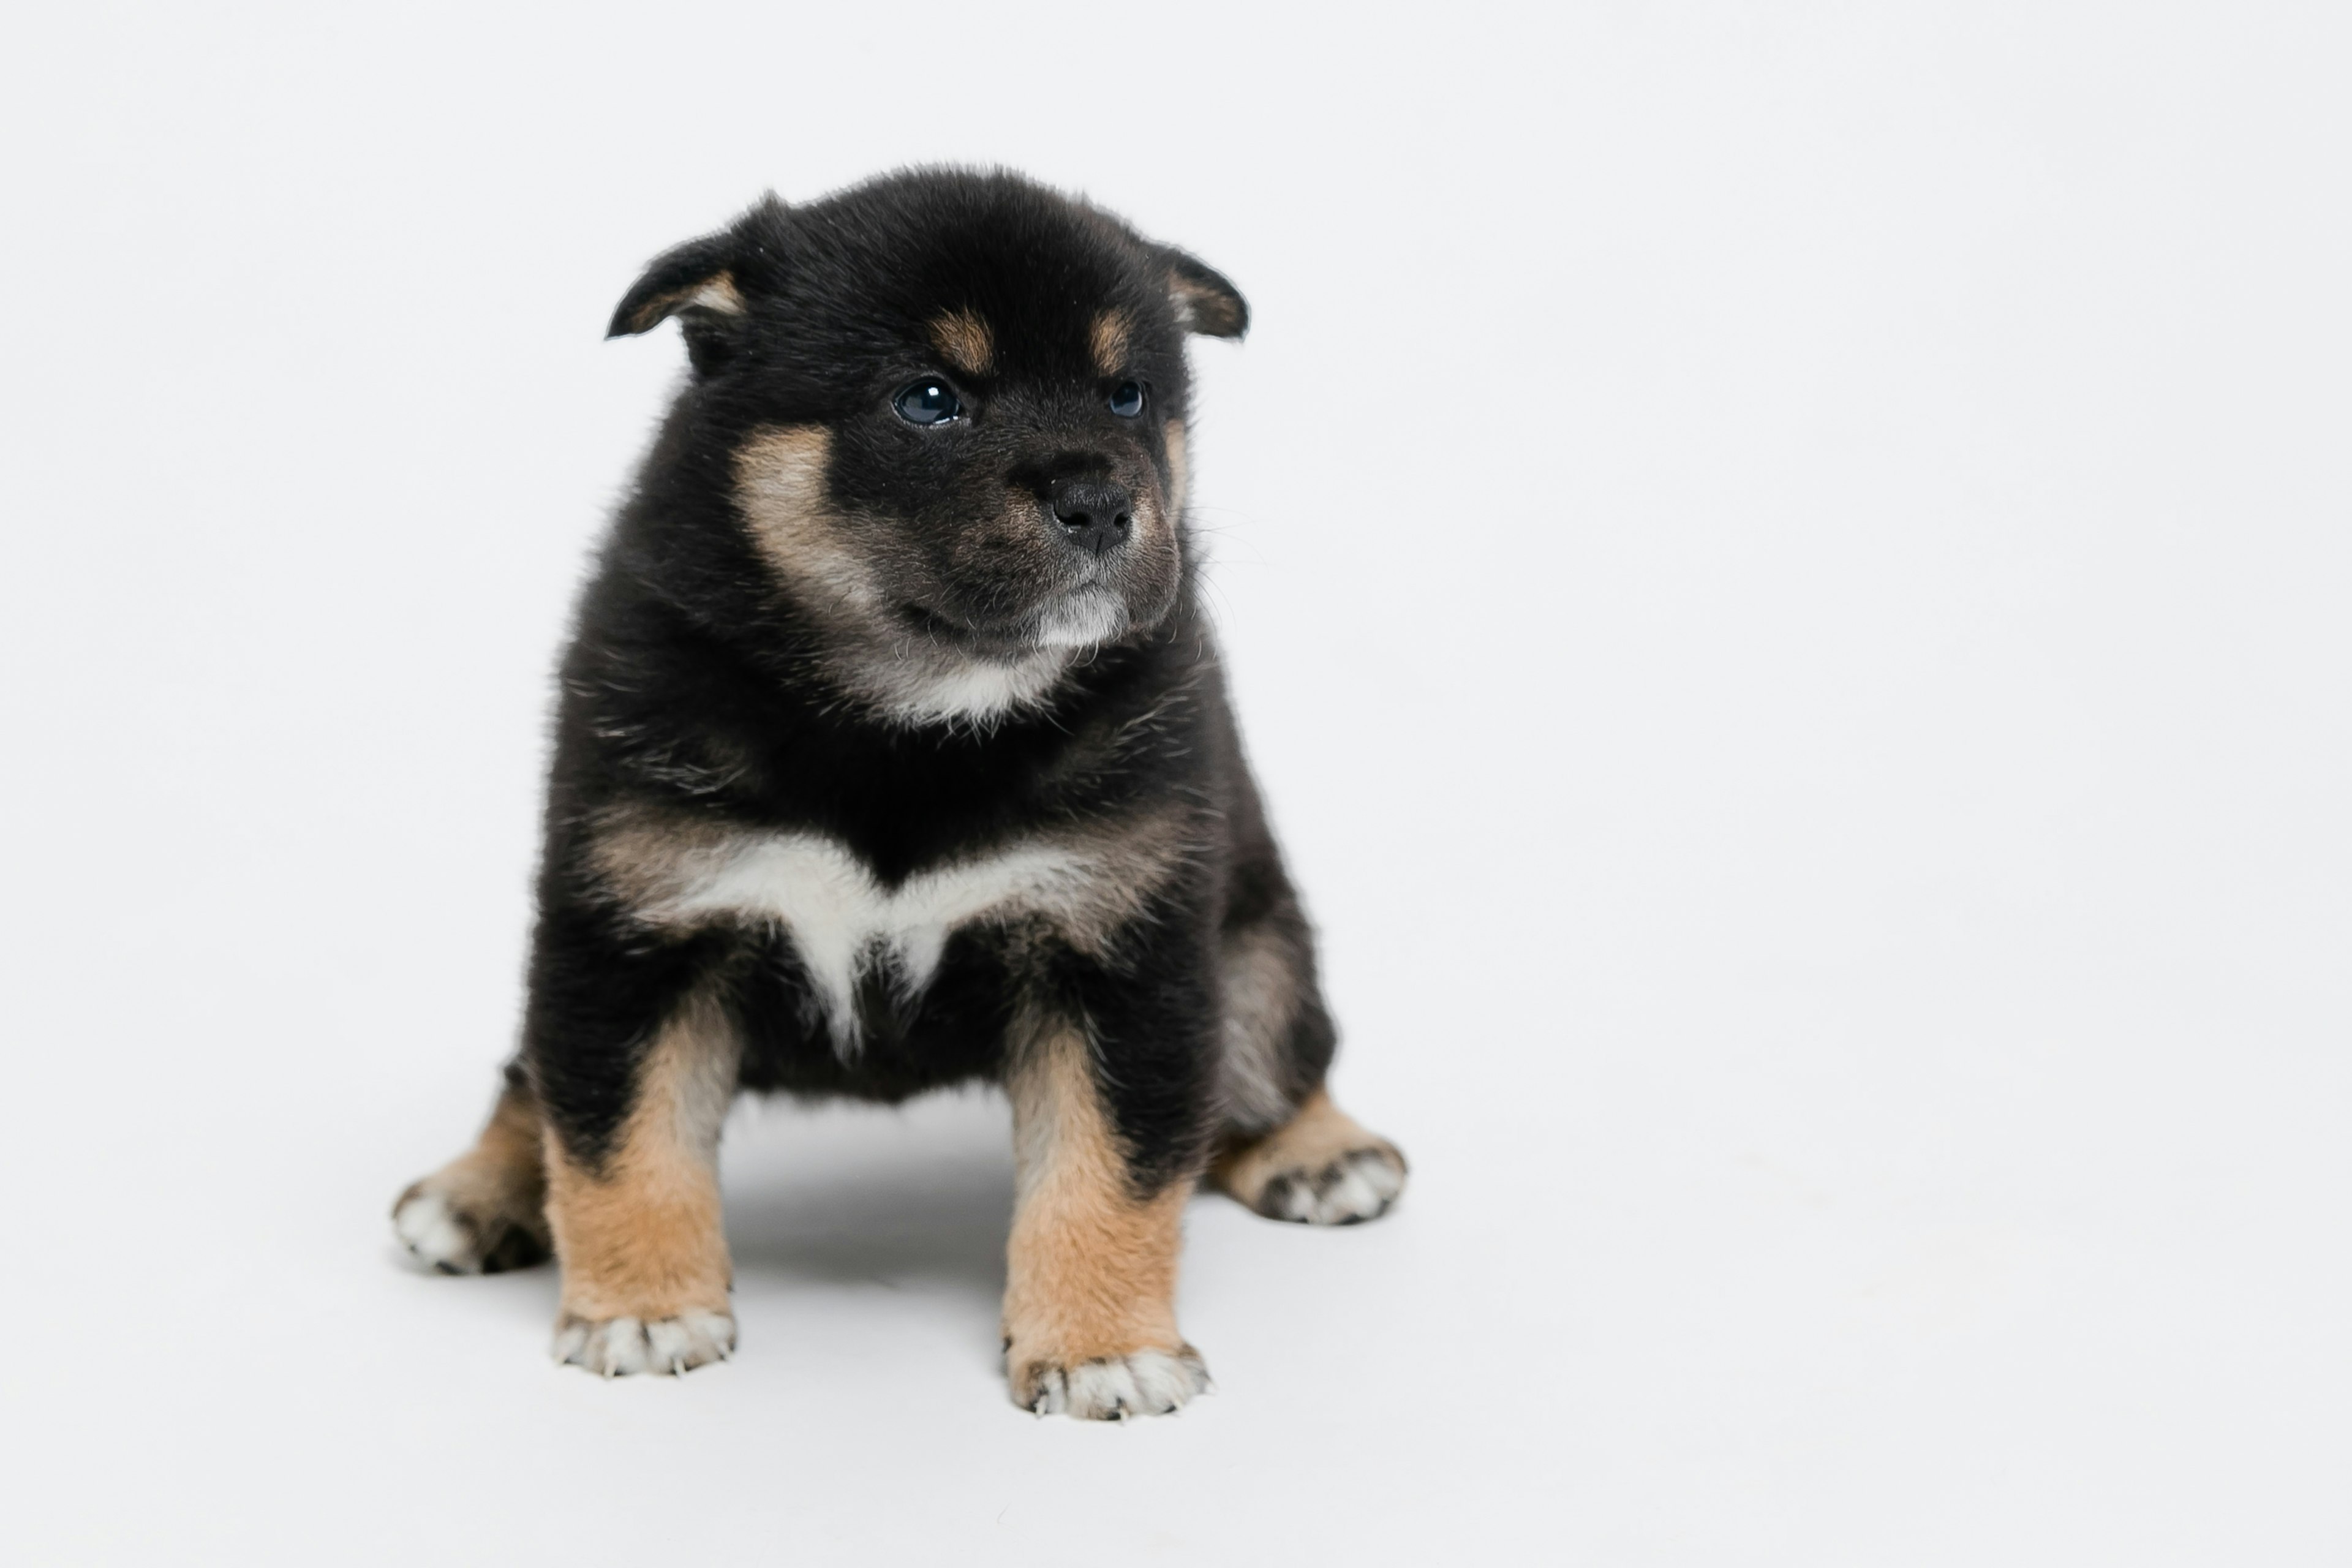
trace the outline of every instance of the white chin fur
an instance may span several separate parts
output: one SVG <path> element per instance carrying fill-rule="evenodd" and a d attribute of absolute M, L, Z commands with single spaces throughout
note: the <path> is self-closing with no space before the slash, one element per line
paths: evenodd
<path fill-rule="evenodd" d="M 1108 640 L 1125 629 L 1127 619 L 1125 605 L 1118 595 L 1106 587 L 1088 587 L 1073 593 L 1041 616 L 1036 637 L 1040 647 L 1071 648 L 1092 647 Z"/>
<path fill-rule="evenodd" d="M 964 657 L 939 648 L 899 649 L 844 670 L 854 689 L 891 720 L 902 724 L 990 725 L 1017 711 L 1043 705 L 1066 673 L 1079 652 L 1115 638 L 1129 629 L 1126 605 L 1118 593 L 1107 587 L 1090 586 L 1073 592 L 1037 616 L 1034 637 L 1036 649 L 1003 661 Z"/>

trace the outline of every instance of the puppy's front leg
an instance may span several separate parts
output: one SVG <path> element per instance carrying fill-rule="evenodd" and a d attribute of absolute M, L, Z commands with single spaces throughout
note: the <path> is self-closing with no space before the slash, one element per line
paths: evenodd
<path fill-rule="evenodd" d="M 1013 1110 L 1017 1184 L 1003 1323 L 1008 1379 L 1014 1402 L 1034 1411 L 1103 1419 L 1173 1411 L 1207 1385 L 1206 1368 L 1175 1327 L 1173 1301 L 1182 1210 L 1193 1184 L 1189 1175 L 1160 1181 L 1154 1189 L 1140 1189 L 1107 1107 L 1084 1026 L 1068 1014 L 1032 1007 L 1016 1022 L 1008 1065 L 1008 1087 Z"/>
<path fill-rule="evenodd" d="M 643 1372 L 679 1373 L 729 1354 L 737 1336 L 728 1298 L 731 1273 L 721 1222 L 716 1157 L 720 1128 L 736 1088 L 740 1051 L 739 1037 L 723 1005 L 705 988 L 695 988 L 675 1004 L 635 1062 L 626 1064 L 628 1107 L 613 1135 L 593 1147 L 564 1132 L 565 1118 L 552 1116 L 547 1135 L 548 1216 L 562 1273 L 562 1306 L 553 1349 L 558 1359 L 607 1375 Z"/>

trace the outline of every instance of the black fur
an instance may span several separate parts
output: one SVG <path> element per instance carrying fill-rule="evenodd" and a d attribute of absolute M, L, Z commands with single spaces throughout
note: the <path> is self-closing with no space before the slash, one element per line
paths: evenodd
<path fill-rule="evenodd" d="M 1221 952 L 1234 935 L 1262 926 L 1295 952 L 1297 1007 L 1276 1073 L 1292 1105 L 1320 1083 L 1334 1047 L 1306 928 L 1241 753 L 1212 640 L 1194 596 L 1192 538 L 1175 517 L 1171 561 L 1118 566 L 1125 630 L 1079 657 L 1034 704 L 972 722 L 908 721 L 860 688 L 856 663 L 892 655 L 846 645 L 834 608 L 781 578 L 749 532 L 735 467 L 747 440 L 782 426 L 822 426 L 829 435 L 826 501 L 855 518 L 891 600 L 891 636 L 935 658 L 1007 661 L 1034 653 L 1037 609 L 1067 582 L 1049 499 L 1075 476 L 1166 488 L 1175 478 L 1167 429 L 1187 408 L 1186 330 L 1238 337 L 1247 308 L 1222 276 L 1091 208 L 1007 174 L 924 172 L 890 176 L 802 207 L 764 200 L 727 230 L 666 253 L 620 303 L 613 331 L 636 332 L 679 315 L 695 367 L 602 552 L 563 663 L 522 1059 L 538 1102 L 574 1158 L 593 1166 L 610 1151 L 651 1033 L 689 986 L 717 977 L 745 1038 L 744 1088 L 889 1100 L 1000 1072 L 1016 998 L 1043 995 L 1089 1021 L 1096 1074 L 1141 1193 L 1197 1171 L 1234 1115 L 1223 1095 Z M 788 932 L 737 926 L 667 935 L 637 920 L 593 863 L 595 826 L 627 805 L 740 827 L 815 830 L 851 848 L 885 885 L 1028 830 L 1184 815 L 1192 851 L 1106 949 L 1092 955 L 1017 923 L 958 930 L 919 996 L 872 981 L 858 998 L 861 1049 L 837 1051 Z M 955 432 L 916 429 L 891 410 L 892 395 L 915 377 L 945 374 L 978 412 Z M 943 365 L 930 323 L 960 309 L 987 321 L 995 353 L 986 375 Z M 1108 310 L 1133 323 L 1128 363 L 1111 376 L 1087 357 L 1090 323 Z M 1123 421 L 1103 407 L 1106 384 L 1131 374 L 1150 388 L 1141 418 Z"/>

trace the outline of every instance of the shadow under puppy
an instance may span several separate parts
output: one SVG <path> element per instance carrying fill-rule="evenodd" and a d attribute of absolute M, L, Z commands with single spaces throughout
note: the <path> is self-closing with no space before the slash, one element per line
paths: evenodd
<path fill-rule="evenodd" d="M 1206 1384 L 1171 1310 L 1183 1205 L 1203 1174 L 1269 1217 L 1329 1225 L 1377 1216 L 1402 1189 L 1403 1159 L 1339 1110 L 1322 1089 L 1335 1043 L 1305 921 L 1244 762 L 1194 583 L 1185 506 L 1186 333 L 1240 337 L 1247 308 L 1223 277 L 1099 211 L 1007 174 L 896 174 L 798 208 L 768 198 L 727 229 L 660 257 L 618 307 L 615 335 L 680 321 L 693 366 L 585 589 L 562 683 L 522 1047 L 478 1146 L 402 1194 L 394 1226 L 417 1257 L 454 1273 L 562 1259 L 557 1357 L 599 1373 L 678 1372 L 726 1355 L 736 1342 L 714 1156 L 724 1115 L 739 1089 L 888 1100 L 975 1079 L 1001 1083 L 1013 1103 L 1018 1184 L 1003 1328 L 1013 1398 L 1030 1409 L 1103 1418 L 1176 1409 Z"/>

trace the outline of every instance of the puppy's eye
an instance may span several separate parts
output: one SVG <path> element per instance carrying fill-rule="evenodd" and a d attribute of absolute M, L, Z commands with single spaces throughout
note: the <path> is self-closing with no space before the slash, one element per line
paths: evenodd
<path fill-rule="evenodd" d="M 1139 382 L 1128 381 L 1120 384 L 1111 394 L 1108 404 L 1111 412 L 1122 417 L 1135 417 L 1142 412 L 1146 400 L 1144 388 Z"/>
<path fill-rule="evenodd" d="M 961 401 L 948 386 L 936 379 L 928 379 L 909 384 L 897 395 L 893 405 L 900 416 L 914 425 L 925 426 L 939 425 L 960 418 L 964 411 Z"/>

